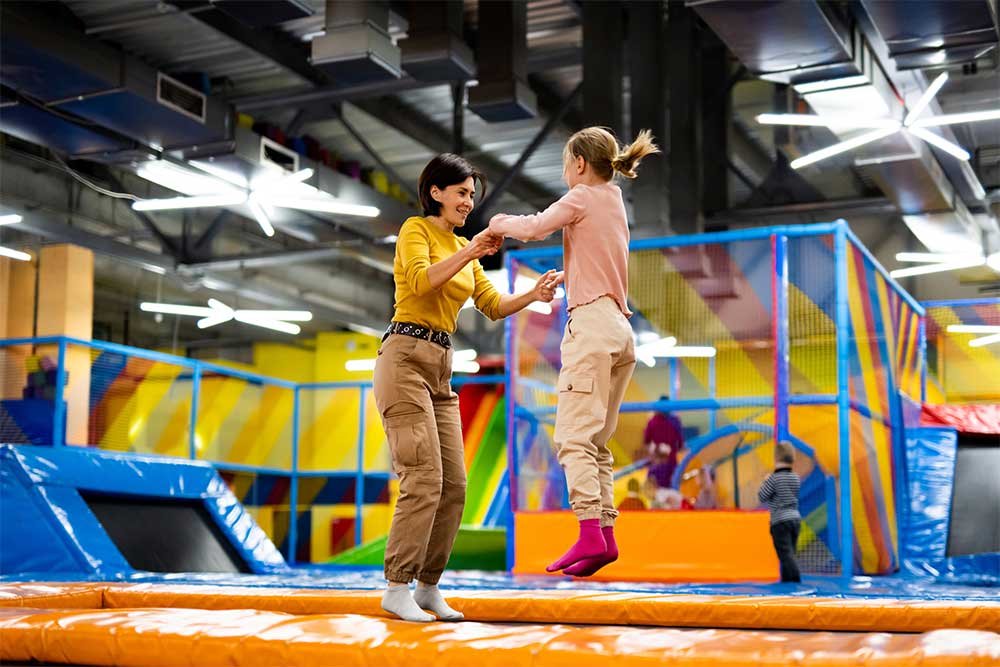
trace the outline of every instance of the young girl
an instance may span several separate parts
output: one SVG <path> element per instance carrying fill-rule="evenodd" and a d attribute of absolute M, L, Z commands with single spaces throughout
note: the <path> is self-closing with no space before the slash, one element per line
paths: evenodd
<path fill-rule="evenodd" d="M 485 190 L 485 180 L 476 168 L 460 156 L 444 153 L 431 160 L 421 174 L 417 187 L 424 216 L 408 218 L 399 231 L 394 262 L 395 313 L 378 353 L 374 375 L 373 393 L 386 432 L 394 470 L 399 478 L 399 494 L 385 550 L 384 570 L 388 585 L 382 599 L 382 609 L 409 621 L 460 620 L 464 617 L 446 603 L 437 585 L 452 551 L 464 507 L 466 484 L 462 428 L 457 394 L 451 390 L 451 373 L 453 356 L 451 336 L 455 331 L 460 308 L 470 297 L 481 312 L 494 321 L 519 311 L 536 300 L 551 302 L 560 277 L 554 272 L 545 273 L 531 291 L 514 295 L 500 294 L 485 276 L 479 258 L 497 252 L 503 239 L 484 230 L 469 241 L 455 234 L 473 210 L 477 183 Z M 412 596 L 408 584 L 415 579 L 418 583 Z"/>
<path fill-rule="evenodd" d="M 642 131 L 631 145 L 620 149 L 615 137 L 604 128 L 590 127 L 573 134 L 564 150 L 564 179 L 571 190 L 543 212 L 525 216 L 497 215 L 490 220 L 490 232 L 526 241 L 542 239 L 563 228 L 564 267 L 569 317 L 561 346 L 562 366 L 558 382 L 558 404 L 554 438 L 560 463 L 566 475 L 571 505 L 580 525 L 578 542 L 546 569 L 551 572 L 561 570 L 570 575 L 589 576 L 619 557 L 612 529 L 617 515 L 613 495 L 613 458 L 607 444 L 616 427 L 620 406 L 635 365 L 633 334 L 627 318 L 632 315 L 627 306 L 629 228 L 621 189 L 613 183 L 615 173 L 634 179 L 636 166 L 644 156 L 659 152 L 648 130 Z"/>

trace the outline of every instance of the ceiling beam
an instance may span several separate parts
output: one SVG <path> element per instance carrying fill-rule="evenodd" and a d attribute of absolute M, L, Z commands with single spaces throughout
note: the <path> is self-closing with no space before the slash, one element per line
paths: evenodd
<path fill-rule="evenodd" d="M 384 124 L 400 132 L 437 153 L 449 152 L 453 150 L 453 139 L 450 129 L 446 129 L 419 111 L 394 98 L 387 97 L 376 100 L 357 101 L 352 104 Z M 512 195 L 541 209 L 551 203 L 558 194 L 528 178 L 518 177 L 510 185 L 509 190 Z M 483 170 L 490 181 L 498 182 L 504 178 L 510 168 L 497 158 L 482 153 L 476 160 L 476 165 Z M 468 141 L 464 141 L 465 153 L 481 153 L 481 149 Z"/>
<path fill-rule="evenodd" d="M 202 0 L 171 0 L 172 4 L 192 19 L 205 25 L 221 35 L 236 42 L 266 58 L 311 85 L 323 85 L 331 81 L 324 73 L 309 63 L 309 46 L 278 30 L 259 30 L 242 23 L 211 4 Z"/>

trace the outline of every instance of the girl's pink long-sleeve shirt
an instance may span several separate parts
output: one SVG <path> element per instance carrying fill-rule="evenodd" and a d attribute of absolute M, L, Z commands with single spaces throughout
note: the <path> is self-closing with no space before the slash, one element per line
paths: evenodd
<path fill-rule="evenodd" d="M 577 185 L 543 212 L 531 215 L 496 215 L 490 220 L 489 227 L 492 232 L 525 241 L 541 240 L 563 228 L 564 267 L 568 310 L 590 303 L 604 296 L 613 298 L 625 317 L 633 314 L 627 307 L 629 231 L 626 212 L 621 190 L 617 185 L 610 182 L 600 185 Z"/>

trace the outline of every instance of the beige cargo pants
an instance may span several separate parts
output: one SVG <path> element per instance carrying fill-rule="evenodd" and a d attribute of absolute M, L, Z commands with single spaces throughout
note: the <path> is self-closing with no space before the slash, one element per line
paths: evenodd
<path fill-rule="evenodd" d="M 374 375 L 374 396 L 390 446 L 393 469 L 399 478 L 400 490 L 386 546 L 384 568 L 386 579 L 391 582 L 411 582 L 414 578 L 429 584 L 437 583 L 449 559 L 464 509 L 466 482 L 462 429 L 457 395 L 450 390 L 452 351 L 425 340 L 397 334 L 388 336 L 379 350 Z"/>
<path fill-rule="evenodd" d="M 554 437 L 559 462 L 565 471 L 571 506 L 578 520 L 599 519 L 602 527 L 613 525 L 618 513 L 614 505 L 613 456 L 607 445 L 617 426 L 618 413 L 636 363 L 632 328 L 612 297 L 602 297 L 596 301 L 572 309 L 561 345 L 562 367 L 558 382 L 558 405 Z"/>

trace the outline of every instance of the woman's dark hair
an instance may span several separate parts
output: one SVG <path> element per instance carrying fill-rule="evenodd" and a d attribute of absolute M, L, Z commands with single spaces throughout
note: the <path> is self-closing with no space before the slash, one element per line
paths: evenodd
<path fill-rule="evenodd" d="M 479 181 L 481 187 L 480 198 L 485 195 L 487 184 L 486 177 L 468 161 L 460 156 L 449 153 L 443 153 L 435 157 L 425 166 L 418 180 L 418 193 L 424 216 L 440 214 L 441 204 L 431 197 L 431 188 L 436 185 L 441 191 L 451 185 L 460 184 L 470 177 Z"/>

